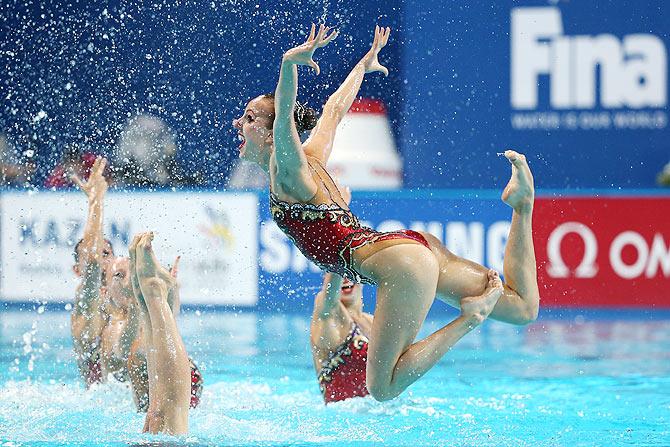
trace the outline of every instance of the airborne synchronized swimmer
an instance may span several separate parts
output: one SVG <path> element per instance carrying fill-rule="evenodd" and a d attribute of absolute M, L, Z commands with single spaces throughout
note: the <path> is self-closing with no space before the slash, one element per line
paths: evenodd
<path fill-rule="evenodd" d="M 429 370 L 459 340 L 488 317 L 515 324 L 524 324 L 534 320 L 538 314 L 539 300 L 531 225 L 534 199 L 533 178 L 524 156 L 513 151 L 506 151 L 505 156 L 512 165 L 512 176 L 503 193 L 503 200 L 513 208 L 512 222 L 504 259 L 505 286 L 496 272 L 456 256 L 431 235 L 408 230 L 382 233 L 363 227 L 345 202 L 339 188 L 325 167 L 331 152 L 337 126 L 352 104 L 366 73 L 388 71 L 378 60 L 378 54 L 388 41 L 390 30 L 376 27 L 372 46 L 326 103 L 321 118 L 315 122 L 315 113 L 296 103 L 298 77 L 297 66 L 304 65 L 320 70 L 313 57 L 316 50 L 329 44 L 338 34 L 323 25 L 317 29 L 313 24 L 310 34 L 303 44 L 289 50 L 283 55 L 276 92 L 254 98 L 246 105 L 243 116 L 233 122 L 242 140 L 240 156 L 258 164 L 270 176 L 271 212 L 276 223 L 306 256 L 324 270 L 341 275 L 355 282 L 377 284 L 377 298 L 367 357 L 366 386 L 371 395 L 378 400 L 391 400 Z M 461 309 L 461 316 L 421 341 L 414 341 L 436 296 Z M 309 138 L 302 144 L 299 132 L 312 129 Z"/>

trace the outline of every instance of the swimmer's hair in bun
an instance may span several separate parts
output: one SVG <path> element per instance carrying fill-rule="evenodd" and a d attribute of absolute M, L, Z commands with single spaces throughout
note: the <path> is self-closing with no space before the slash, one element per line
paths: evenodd
<path fill-rule="evenodd" d="M 298 134 L 311 130 L 316 126 L 318 119 L 318 114 L 316 110 L 303 103 L 296 101 L 294 109 L 294 119 Z M 274 103 L 274 94 L 265 94 L 263 97 L 270 100 Z"/>

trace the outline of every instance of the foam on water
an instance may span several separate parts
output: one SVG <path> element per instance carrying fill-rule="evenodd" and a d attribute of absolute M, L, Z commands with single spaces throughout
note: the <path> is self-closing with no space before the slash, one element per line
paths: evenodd
<path fill-rule="evenodd" d="M 670 437 L 670 364 L 667 357 L 670 321 L 619 321 L 576 324 L 572 321 L 545 321 L 518 330 L 493 322 L 456 347 L 440 364 L 399 398 L 382 404 L 368 397 L 324 406 L 312 368 L 306 335 L 308 316 L 218 313 L 188 313 L 179 318 L 188 350 L 202 368 L 205 384 L 201 406 L 190 413 L 190 434 L 179 439 L 141 434 L 144 416 L 136 413 L 127 385 L 112 381 L 86 391 L 79 381 L 71 353 L 66 313 L 5 313 L 0 314 L 0 403 L 0 445 L 119 445 L 155 443 L 177 445 L 406 445 L 427 446 L 451 444 L 484 446 L 555 445 L 664 445 Z M 424 331 L 433 330 L 449 320 L 441 317 L 429 320 Z M 629 343 L 622 342 L 617 334 L 628 333 Z"/>

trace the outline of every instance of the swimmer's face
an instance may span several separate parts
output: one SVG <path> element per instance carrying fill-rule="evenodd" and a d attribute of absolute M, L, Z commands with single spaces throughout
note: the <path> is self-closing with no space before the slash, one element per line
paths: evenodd
<path fill-rule="evenodd" d="M 353 283 L 347 279 L 345 279 L 341 287 L 340 300 L 343 305 L 348 309 L 354 309 L 362 306 L 362 285 Z"/>
<path fill-rule="evenodd" d="M 104 273 L 105 279 L 109 277 L 109 272 L 111 265 L 115 258 L 114 256 L 112 247 L 109 241 L 105 240 L 102 252 L 101 266 Z"/>
<path fill-rule="evenodd" d="M 126 257 L 115 257 L 110 263 L 107 290 L 110 300 L 117 306 L 121 308 L 127 308 L 134 297 L 133 294 L 129 268 L 129 259 Z"/>
<path fill-rule="evenodd" d="M 103 284 L 108 276 L 111 261 L 114 259 L 113 253 L 113 249 L 111 244 L 108 240 L 104 240 L 104 244 L 102 249 L 101 264 Z M 77 244 L 76 251 L 77 249 L 77 258 L 81 259 L 84 254 L 82 249 L 81 244 Z M 78 263 L 74 263 L 73 270 L 77 276 L 81 276 L 80 266 Z"/>
<path fill-rule="evenodd" d="M 253 162 L 259 162 L 264 159 L 263 155 L 272 148 L 272 130 L 274 115 L 274 107 L 272 101 L 262 96 L 259 96 L 248 103 L 245 108 L 244 114 L 233 121 L 233 127 L 237 129 L 240 142 L 239 148 L 240 152 L 240 157 Z"/>

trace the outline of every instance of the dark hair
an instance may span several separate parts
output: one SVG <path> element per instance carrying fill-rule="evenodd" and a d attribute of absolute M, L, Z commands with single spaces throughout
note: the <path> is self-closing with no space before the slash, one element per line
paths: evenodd
<path fill-rule="evenodd" d="M 318 114 L 316 110 L 303 103 L 296 101 L 294 109 L 294 116 L 297 132 L 300 133 L 313 129 L 316 125 L 318 120 Z M 263 95 L 263 98 L 271 100 L 274 104 L 274 94 L 271 93 Z M 274 112 L 272 115 L 272 119 L 274 122 Z"/>
<path fill-rule="evenodd" d="M 79 256 L 80 258 L 79 251 L 78 252 L 80 245 L 84 242 L 83 238 L 77 242 L 77 243 L 74 248 L 73 254 L 75 262 L 75 263 L 79 263 Z M 113 250 L 113 246 L 110 240 L 106 239 L 103 240 L 108 244 L 110 248 L 111 254 L 114 254 Z"/>

